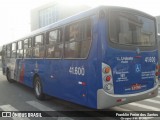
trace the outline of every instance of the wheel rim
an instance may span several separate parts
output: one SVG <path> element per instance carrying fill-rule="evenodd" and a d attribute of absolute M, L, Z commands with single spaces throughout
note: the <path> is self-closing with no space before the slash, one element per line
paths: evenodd
<path fill-rule="evenodd" d="M 36 94 L 39 96 L 41 93 L 41 85 L 39 81 L 36 81 L 35 90 Z"/>

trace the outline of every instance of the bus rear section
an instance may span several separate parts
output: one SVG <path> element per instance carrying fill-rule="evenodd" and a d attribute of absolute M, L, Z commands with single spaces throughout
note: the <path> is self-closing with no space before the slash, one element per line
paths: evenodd
<path fill-rule="evenodd" d="M 108 30 L 109 32 L 108 37 L 102 40 L 103 47 L 102 48 L 103 53 L 102 54 L 103 58 L 102 63 L 102 84 L 103 88 L 98 90 L 97 95 L 97 108 L 102 109 L 131 102 L 145 99 L 149 98 L 154 97 L 158 94 L 158 82 L 157 78 L 156 73 L 158 69 L 158 53 L 157 49 L 155 19 L 148 15 L 137 11 L 122 9 L 111 9 L 105 14 L 109 14 L 109 19 L 106 23 L 108 26 Z"/>

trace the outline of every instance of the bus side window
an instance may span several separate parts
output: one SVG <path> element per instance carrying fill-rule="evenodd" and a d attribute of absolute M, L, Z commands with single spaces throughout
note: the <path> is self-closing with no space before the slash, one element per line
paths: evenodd
<path fill-rule="evenodd" d="M 24 43 L 24 58 L 26 58 L 28 46 L 28 39 L 25 39 L 23 43 Z"/>
<path fill-rule="evenodd" d="M 61 37 L 62 39 L 62 31 L 59 27 L 59 29 L 51 31 L 47 33 L 47 36 L 48 40 L 47 38 L 46 53 L 47 53 L 46 56 L 48 58 L 61 58 L 62 56 L 63 46 L 62 41 Z"/>
<path fill-rule="evenodd" d="M 28 41 L 28 47 L 31 48 L 32 46 L 32 38 L 29 38 Z"/>
<path fill-rule="evenodd" d="M 28 38 L 28 48 L 26 50 L 26 58 L 31 58 L 32 56 L 32 38 Z"/>
<path fill-rule="evenodd" d="M 11 58 L 16 58 L 16 43 L 12 43 L 11 54 Z"/>
<path fill-rule="evenodd" d="M 91 40 L 91 23 L 90 19 L 87 19 L 83 20 L 79 22 L 74 23 L 70 25 L 66 26 L 65 31 L 65 52 L 64 57 L 67 58 L 86 58 L 88 54 L 90 46 Z"/>
<path fill-rule="evenodd" d="M 70 25 L 66 26 L 65 31 L 65 48 L 64 57 L 67 58 L 78 58 L 78 53 L 77 55 L 79 48 L 78 41 L 82 40 L 81 39 L 81 34 L 80 36 L 81 31 L 80 22 L 75 22 L 77 23 L 74 23 Z"/>
<path fill-rule="evenodd" d="M 2 63 L 6 62 L 5 61 L 6 55 L 6 47 L 5 44 L 2 48 Z"/>
<path fill-rule="evenodd" d="M 18 41 L 17 44 L 17 58 L 23 58 L 23 41 Z"/>
<path fill-rule="evenodd" d="M 8 44 L 6 50 L 6 57 L 9 58 L 11 57 L 11 44 Z"/>
<path fill-rule="evenodd" d="M 89 19 L 86 20 L 82 22 L 83 35 L 81 43 L 81 46 L 79 56 L 82 58 L 86 58 L 88 55 L 90 49 L 91 43 L 91 20 Z"/>
<path fill-rule="evenodd" d="M 34 37 L 34 42 L 33 55 L 34 58 L 43 58 L 45 54 L 44 43 L 44 38 L 43 34 L 39 35 L 38 35 Z"/>

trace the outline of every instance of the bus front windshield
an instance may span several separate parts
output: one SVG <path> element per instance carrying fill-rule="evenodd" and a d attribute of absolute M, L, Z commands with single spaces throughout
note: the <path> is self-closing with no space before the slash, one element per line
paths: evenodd
<path fill-rule="evenodd" d="M 147 46 L 154 46 L 155 44 L 155 25 L 154 20 L 150 19 L 146 17 L 144 17 L 137 15 L 125 12 L 115 11 L 111 11 L 110 14 L 110 26 L 109 24 L 110 32 L 110 40 L 115 43 L 127 45 Z"/>

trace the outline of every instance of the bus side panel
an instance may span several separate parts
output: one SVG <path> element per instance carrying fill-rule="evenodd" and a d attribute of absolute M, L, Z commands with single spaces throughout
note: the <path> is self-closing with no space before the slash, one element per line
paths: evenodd
<path fill-rule="evenodd" d="M 43 90 L 46 94 L 60 98 L 69 101 L 79 104 L 94 108 L 97 108 L 97 90 L 101 88 L 102 88 L 101 73 L 101 43 L 101 39 L 98 34 L 98 21 L 95 15 L 92 19 L 93 24 L 92 29 L 92 42 L 88 58 L 86 59 L 76 59 L 78 60 L 72 59 L 65 60 L 59 59 L 30 59 L 26 59 L 23 61 L 24 65 L 24 79 L 23 83 L 31 87 L 32 87 L 34 73 L 39 75 L 43 85 Z M 23 68 L 23 64 L 22 67 L 20 68 Z"/>
<path fill-rule="evenodd" d="M 158 75 L 158 80 L 160 84 L 160 34 L 158 34 L 157 37 L 158 49 L 158 62 L 159 66 Z"/>
<path fill-rule="evenodd" d="M 97 46 L 100 46 L 101 43 L 96 41 L 98 41 L 97 20 L 95 16 L 91 19 L 95 20 L 93 21 L 92 32 L 93 32 L 92 39 L 92 44 L 91 46 L 89 55 L 87 59 L 76 59 L 78 60 L 72 59 L 59 60 L 51 59 L 46 59 L 45 62 L 45 73 L 44 92 L 52 96 L 54 96 L 69 101 L 79 104 L 94 108 L 98 107 L 97 106 L 97 89 L 101 88 L 102 87 L 101 76 L 101 67 L 97 66 L 101 66 L 100 61 L 97 57 Z M 99 47 L 98 53 L 100 56 L 101 47 Z"/>
<path fill-rule="evenodd" d="M 86 60 L 65 60 L 63 63 L 65 74 L 65 76 L 63 76 L 63 79 L 65 82 L 62 81 L 61 83 L 64 87 L 64 95 L 66 100 L 71 100 L 69 101 L 75 102 L 79 104 L 85 105 L 87 101 L 87 82 L 88 74 L 86 70 L 88 67 L 88 62 L 87 64 Z"/>
<path fill-rule="evenodd" d="M 30 79 L 33 77 L 33 73 L 30 71 L 33 71 L 34 67 L 31 67 L 35 65 L 34 64 L 32 61 L 34 60 L 30 59 L 18 59 L 16 60 L 15 75 L 15 80 L 30 87 L 32 87 L 32 80 Z M 32 74 L 32 77 L 31 76 Z"/>
<path fill-rule="evenodd" d="M 25 59 L 24 62 L 25 69 L 24 72 L 24 78 L 25 84 L 32 88 L 33 86 L 33 81 L 34 71 L 33 71 L 35 67 L 35 63 L 34 60 L 30 59 Z"/>
<path fill-rule="evenodd" d="M 18 59 L 16 63 L 16 79 L 17 81 L 30 87 L 33 88 L 33 84 L 34 76 L 35 75 L 37 74 L 40 78 L 43 85 L 45 85 L 44 82 L 45 78 L 45 74 L 44 74 L 46 69 L 45 69 L 46 67 L 44 63 L 44 60 L 42 59 Z"/>
<path fill-rule="evenodd" d="M 21 83 L 25 84 L 24 81 L 25 68 L 24 61 L 21 59 L 17 59 L 16 61 L 16 65 L 15 69 L 16 67 L 15 72 L 16 75 L 15 76 L 16 81 L 20 82 Z"/>
<path fill-rule="evenodd" d="M 88 64 L 85 59 L 81 61 L 83 62 L 79 62 L 79 60 L 63 60 L 47 59 L 49 60 L 45 60 L 45 72 L 44 89 L 44 93 L 69 101 L 77 103 L 82 105 L 86 105 L 87 99 L 87 85 L 86 87 L 87 81 L 87 74 L 85 73 L 85 69 L 88 68 Z"/>
<path fill-rule="evenodd" d="M 102 71 L 101 68 L 102 53 L 100 52 L 102 52 L 101 47 L 101 41 L 100 32 L 98 28 L 99 28 L 98 18 L 96 15 L 93 19 L 92 37 L 92 45 L 89 58 L 89 70 L 88 68 L 89 72 L 88 85 L 88 105 L 86 105 L 93 108 L 97 108 L 97 90 L 101 88 L 102 88 L 102 83 L 101 78 L 102 80 L 101 71 Z"/>
<path fill-rule="evenodd" d="M 61 84 L 60 82 L 61 78 L 63 82 L 62 76 L 63 78 L 64 73 L 62 64 L 62 60 L 60 59 L 61 60 L 50 59 L 46 59 L 45 61 L 45 65 L 44 72 L 45 70 L 44 85 L 44 93 L 48 94 L 52 96 L 57 96 L 55 97 L 63 96 L 63 93 L 62 92 L 64 88 Z"/>

